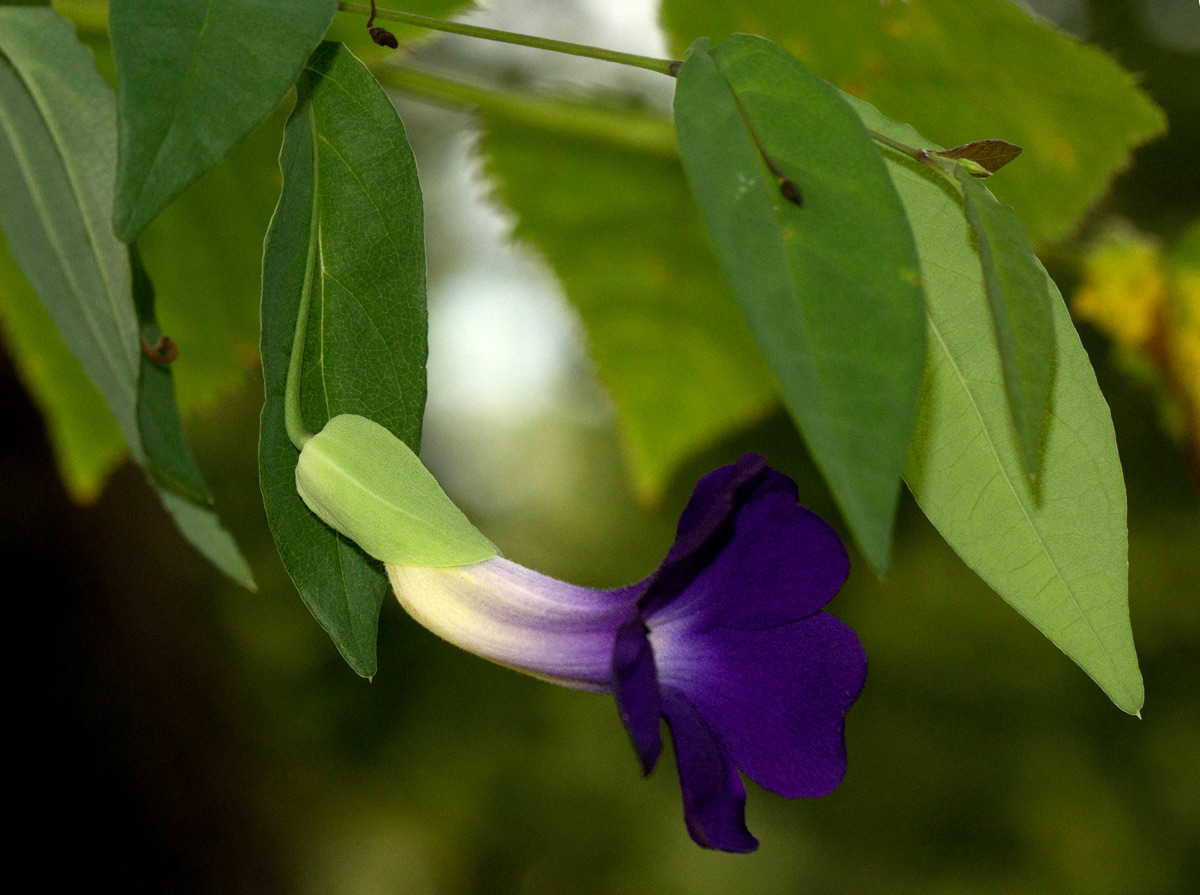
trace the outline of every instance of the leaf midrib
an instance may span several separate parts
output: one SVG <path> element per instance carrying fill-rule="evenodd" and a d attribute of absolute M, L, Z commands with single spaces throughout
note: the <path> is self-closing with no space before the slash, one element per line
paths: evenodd
<path fill-rule="evenodd" d="M 59 266 L 71 286 L 71 295 L 113 377 L 132 408 L 137 401 L 133 381 L 122 374 L 122 370 L 101 331 L 90 304 L 81 298 L 82 292 L 73 268 L 61 261 L 67 257 L 59 238 L 57 228 L 50 225 L 52 218 L 47 212 L 46 202 L 37 180 L 32 174 L 33 169 L 16 135 L 15 127 L 4 106 L 0 105 L 0 119 L 37 209 L 47 236 L 60 260 Z M 28 83 L 8 57 L 4 55 L 4 59 L 30 95 L 39 111 L 42 122 L 56 149 L 57 157 L 71 187 L 71 193 L 93 250 L 93 259 L 102 276 L 105 268 L 99 261 L 93 230 L 86 224 L 87 216 L 83 214 L 77 184 L 65 162 L 62 147 L 55 131 L 48 124 L 42 108 L 37 102 L 37 94 L 29 88 Z M 105 288 L 105 293 L 115 313 L 111 289 Z M 131 449 L 137 452 L 139 446 L 131 445 Z"/>

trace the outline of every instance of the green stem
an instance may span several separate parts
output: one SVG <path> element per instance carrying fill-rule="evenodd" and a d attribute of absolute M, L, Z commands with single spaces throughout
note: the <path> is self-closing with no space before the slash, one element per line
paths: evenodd
<path fill-rule="evenodd" d="M 867 132 L 873 140 L 902 154 L 937 170 L 951 180 L 961 192 L 961 187 L 956 178 L 954 172 L 960 164 L 959 160 L 944 157 L 928 149 L 913 147 L 886 135 L 868 128 Z"/>
<path fill-rule="evenodd" d="M 377 18 L 422 28 L 546 50 L 571 55 L 597 59 L 646 69 L 670 76 L 674 75 L 680 63 L 653 57 L 618 52 L 597 47 L 509 32 L 400 11 L 377 8 L 373 11 Z M 373 12 L 371 6 L 363 3 L 339 2 L 339 10 L 370 16 Z"/>
<path fill-rule="evenodd" d="M 510 120 L 558 133 L 601 141 L 612 145 L 669 157 L 678 155 L 674 129 L 667 119 L 655 114 L 602 108 L 592 104 L 560 99 L 548 99 L 528 93 L 469 84 L 408 68 L 383 63 L 372 66 L 372 72 L 382 85 L 414 95 L 459 106 L 473 106 L 486 113 L 499 114 Z M 867 133 L 878 143 L 940 171 L 959 188 L 953 167 L 960 161 L 939 156 L 933 151 L 910 146 L 869 128 Z M 774 175 L 781 178 L 777 168 L 767 161 Z"/>
<path fill-rule="evenodd" d="M 285 428 L 289 438 L 299 451 L 314 435 L 304 424 L 301 399 L 301 379 L 306 340 L 308 318 L 314 284 L 314 279 L 320 234 L 319 225 L 319 207 L 318 174 L 314 170 L 313 185 L 313 203 L 305 274 L 298 309 L 285 387 Z M 316 136 L 314 132 L 314 167 L 316 164 Z"/>
<path fill-rule="evenodd" d="M 372 73 L 383 86 L 417 96 L 459 106 L 472 106 L 483 112 L 501 115 L 506 119 L 556 133 L 593 140 L 673 159 L 677 153 L 675 132 L 669 121 L 656 114 L 609 109 L 590 104 L 558 99 L 548 99 L 517 91 L 489 88 L 463 83 L 412 69 L 384 64 L 372 66 Z"/>

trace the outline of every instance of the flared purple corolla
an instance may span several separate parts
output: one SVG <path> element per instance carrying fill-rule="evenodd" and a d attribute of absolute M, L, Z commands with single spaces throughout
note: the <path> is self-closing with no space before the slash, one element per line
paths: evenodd
<path fill-rule="evenodd" d="M 688 830 L 698 845 L 733 852 L 748 852 L 759 844 L 744 825 L 745 790 L 739 770 L 767 789 L 790 798 L 823 796 L 838 786 L 846 769 L 844 718 L 862 688 L 866 671 L 865 654 L 853 630 L 821 610 L 845 582 L 850 565 L 841 541 L 821 518 L 798 504 L 796 485 L 755 453 L 713 472 L 700 480 L 679 522 L 676 541 L 661 566 L 643 582 L 611 591 L 568 585 L 498 557 L 455 569 L 388 565 L 390 578 L 402 605 L 422 624 L 454 643 L 494 661 L 567 686 L 612 693 L 646 774 L 654 768 L 662 748 L 659 719 L 665 719 L 674 743 Z"/>

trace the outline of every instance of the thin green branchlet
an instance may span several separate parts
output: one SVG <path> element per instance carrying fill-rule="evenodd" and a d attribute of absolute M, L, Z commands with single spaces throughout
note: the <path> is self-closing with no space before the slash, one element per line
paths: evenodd
<path fill-rule="evenodd" d="M 376 18 L 405 24 L 416 27 L 606 61 L 641 68 L 675 78 L 683 62 L 620 52 L 597 47 L 461 23 L 402 11 L 379 8 L 373 0 L 369 5 L 339 0 L 340 10 L 369 16 L 367 26 L 373 41 L 382 46 L 397 47 L 396 38 L 389 32 L 373 24 Z M 911 146 L 868 128 L 867 133 L 875 141 L 939 171 L 961 191 L 954 172 L 958 166 L 966 167 L 971 176 L 985 178 L 995 171 L 969 158 L 945 156 L 934 150 Z M 761 156 L 778 183 L 783 196 L 795 204 L 802 205 L 803 201 L 799 188 L 781 173 L 765 150 L 743 114 Z"/>
<path fill-rule="evenodd" d="M 470 106 L 484 113 L 501 115 L 507 120 L 536 127 L 548 131 L 630 149 L 665 158 L 676 158 L 677 144 L 674 130 L 669 120 L 651 112 L 612 108 L 563 98 L 550 98 L 516 90 L 471 84 L 386 62 L 371 65 L 372 74 L 386 88 L 456 107 Z"/>
<path fill-rule="evenodd" d="M 584 137 L 654 154 L 674 157 L 677 151 L 674 133 L 667 119 L 647 114 L 640 115 L 561 99 L 549 99 L 528 93 L 470 84 L 391 63 L 380 63 L 372 66 L 372 74 L 387 88 L 459 106 L 471 106 L 553 131 Z M 944 157 L 931 150 L 916 148 L 869 130 L 869 134 L 883 145 L 939 170 L 959 189 L 953 166 L 963 165 L 975 176 L 985 176 L 990 172 L 971 160 Z M 751 131 L 761 155 L 782 191 L 789 190 L 789 181 L 765 152 L 755 132 Z M 785 198 L 801 206 L 804 200 L 795 187 L 799 202 L 785 193 Z"/>
<path fill-rule="evenodd" d="M 945 156 L 935 150 L 913 147 L 868 128 L 867 132 L 873 140 L 906 156 L 931 167 L 945 175 L 961 190 L 954 173 L 958 167 L 964 167 L 974 177 L 985 178 L 994 173 L 970 158 L 957 158 Z"/>
<path fill-rule="evenodd" d="M 620 52 L 592 46 L 516 33 L 394 10 L 379 8 L 374 4 L 339 2 L 339 10 L 366 15 L 383 20 L 396 22 L 424 29 L 439 31 L 577 56 L 597 59 L 640 68 L 671 76 L 678 70 L 680 62 L 641 55 Z"/>

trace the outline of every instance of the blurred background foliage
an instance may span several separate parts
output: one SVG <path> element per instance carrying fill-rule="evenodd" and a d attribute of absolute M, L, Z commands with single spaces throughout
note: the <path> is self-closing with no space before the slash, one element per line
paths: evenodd
<path fill-rule="evenodd" d="M 1186 0 L 1037 0 L 1036 10 L 1116 58 L 1168 117 L 1168 134 L 1144 145 L 1102 196 L 1130 149 L 1160 130 L 1160 112 L 1087 51 L 1066 71 L 1044 68 L 1061 39 L 999 3 L 871 3 L 745 4 L 759 20 L 728 25 L 777 38 L 832 79 L 945 144 L 994 135 L 1025 143 L 1027 154 L 994 182 L 1022 216 L 1072 306 L 1114 416 L 1130 496 L 1130 606 L 1148 694 L 1142 723 L 1124 716 L 1065 658 L 989 591 L 942 542 L 910 500 L 902 504 L 892 573 L 879 582 L 859 562 L 832 609 L 859 632 L 872 663 L 866 691 L 849 718 L 850 774 L 828 799 L 792 803 L 750 787 L 748 821 L 764 845 L 752 858 L 703 853 L 687 839 L 670 762 L 643 781 L 610 700 L 549 687 L 449 648 L 387 604 L 381 622 L 379 675 L 368 685 L 348 669 L 298 599 L 270 543 L 257 486 L 257 307 L 262 236 L 276 197 L 282 110 L 150 226 L 142 249 L 159 291 L 162 326 L 182 347 L 175 374 L 190 433 L 223 515 L 255 568 L 259 594 L 232 587 L 183 545 L 136 472 L 121 462 L 121 436 L 2 248 L 0 317 L 9 358 L 0 369 L 5 420 L 0 451 L 0 551 L 18 579 L 8 589 L 24 664 L 17 667 L 23 758 L 42 794 L 20 811 L 27 828 L 70 856 L 63 873 L 170 891 L 389 892 L 1192 892 L 1200 885 L 1200 511 L 1195 477 L 1200 373 L 1200 199 L 1193 166 L 1200 155 L 1200 12 Z M 425 185 L 430 272 L 430 391 L 423 456 L 461 505 L 512 559 L 585 585 L 634 581 L 658 563 L 695 478 L 746 449 L 759 449 L 798 480 L 805 503 L 837 518 L 718 279 L 670 150 L 653 131 L 670 89 L 652 74 L 444 38 L 415 47 L 406 60 L 519 89 L 552 87 L 577 99 L 600 93 L 623 127 L 644 121 L 639 145 L 554 132 L 484 107 L 482 117 L 398 94 Z M 718 39 L 733 7 L 704 0 L 666 0 L 662 33 L 651 1 L 495 2 L 475 16 L 488 24 L 660 55 L 703 30 Z M 59 3 L 110 78 L 102 3 Z M 386 59 L 362 38 L 361 19 L 340 15 L 334 27 L 373 63 Z M 1059 116 L 1062 96 L 1094 96 Z M 443 13 L 454 4 L 430 2 L 403 8 Z M 1000 80 L 1003 93 L 961 100 Z M 713 390 L 695 402 L 695 377 Z"/>

